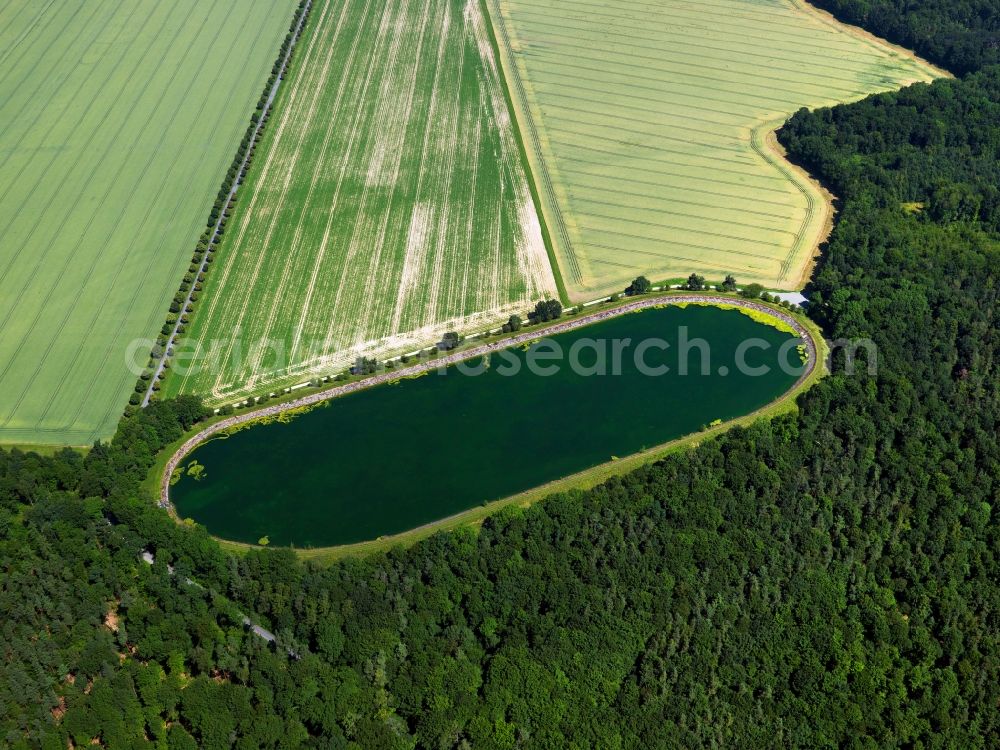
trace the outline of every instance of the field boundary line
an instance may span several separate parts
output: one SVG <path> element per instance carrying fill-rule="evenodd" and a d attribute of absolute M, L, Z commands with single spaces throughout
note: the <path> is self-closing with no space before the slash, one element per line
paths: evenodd
<path fill-rule="evenodd" d="M 543 242 L 559 300 L 567 306 L 571 301 L 558 261 L 555 242 L 549 227 L 549 223 L 535 173 L 535 168 L 525 141 L 524 129 L 521 121 L 527 116 L 521 113 L 515 101 L 510 82 L 511 76 L 516 75 L 516 70 L 508 71 L 509 65 L 514 63 L 513 58 L 507 64 L 508 57 L 501 48 L 497 33 L 497 24 L 502 24 L 502 18 L 495 21 L 489 7 L 489 0 L 478 0 L 487 36 L 493 52 L 497 70 L 497 77 L 511 121 L 511 127 L 535 212 L 539 222 Z"/>
<path fill-rule="evenodd" d="M 537 211 L 545 229 L 545 215 L 554 215 L 556 229 L 560 237 L 562 250 L 553 240 L 550 258 L 559 293 L 564 303 L 572 302 L 561 274 L 560 256 L 567 262 L 576 280 L 583 278 L 552 183 L 531 109 L 510 40 L 510 36 L 498 0 L 484 0 L 487 4 L 485 15 L 492 33 L 493 40 L 497 45 L 498 59 L 501 75 L 510 98 L 511 111 L 519 138 L 525 132 L 533 147 L 530 151 L 525 143 L 525 160 L 530 184 L 537 189 Z M 544 184 L 536 186 L 535 173 L 540 176 Z M 533 150 L 537 166 L 533 165 L 529 154 Z M 517 91 L 516 98 L 510 83 Z M 491 4 L 494 12 L 488 11 Z"/>
<path fill-rule="evenodd" d="M 826 217 L 832 216 L 833 206 L 823 193 L 821 187 L 804 174 L 800 174 L 776 147 L 777 141 L 770 141 L 785 119 L 758 124 L 752 129 L 750 144 L 753 151 L 785 177 L 805 199 L 807 204 L 806 210 L 795 236 L 795 241 L 781 264 L 778 281 L 786 282 L 794 261 L 802 254 L 806 252 L 812 255 L 821 241 Z M 810 232 L 810 227 L 818 223 L 816 232 Z"/>

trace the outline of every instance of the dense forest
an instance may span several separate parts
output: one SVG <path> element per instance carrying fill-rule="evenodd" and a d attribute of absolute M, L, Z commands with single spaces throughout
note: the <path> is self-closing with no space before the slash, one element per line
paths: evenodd
<path fill-rule="evenodd" d="M 108 748 L 349 747 L 361 748 L 696 747 L 995 747 L 1000 741 L 1000 362 L 1000 263 L 996 187 L 1000 173 L 1000 71 L 995 68 L 846 106 L 797 114 L 779 135 L 789 153 L 839 194 L 839 218 L 812 284 L 814 316 L 830 338 L 872 339 L 878 348 L 877 367 L 849 370 L 835 357 L 835 373 L 800 398 L 800 412 L 739 430 L 599 487 L 499 513 L 479 529 L 440 534 L 409 549 L 324 567 L 302 564 L 282 549 L 230 557 L 199 528 L 175 525 L 140 487 L 157 451 L 206 414 L 195 399 L 157 403 L 124 419 L 112 444 L 48 457 L 0 452 L 0 629 L 0 742 L 9 747 L 73 747 L 96 741 Z M 878 2 L 862 22 L 888 18 L 912 27 L 958 72 L 969 65 L 962 34 L 979 39 L 995 14 L 956 11 L 972 3 Z M 272 645 L 246 628 L 245 614 L 278 634 Z"/>
<path fill-rule="evenodd" d="M 797 113 L 782 129 L 780 136 L 783 143 L 811 173 L 822 175 L 824 182 L 849 206 L 871 201 L 881 206 L 896 207 L 902 203 L 923 204 L 932 220 L 945 224 L 959 220 L 976 222 L 992 234 L 1000 231 L 1000 66 L 994 66 L 960 80 L 939 80 L 931 84 L 917 84 L 898 92 L 871 97 L 853 105 Z"/>

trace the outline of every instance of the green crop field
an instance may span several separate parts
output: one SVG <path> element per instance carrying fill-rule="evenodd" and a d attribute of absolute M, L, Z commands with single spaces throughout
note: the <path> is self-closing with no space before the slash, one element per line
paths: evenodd
<path fill-rule="evenodd" d="M 436 343 L 451 328 L 463 331 L 495 322 L 552 292 L 554 282 L 482 6 L 477 0 L 384 1 L 330 0 L 317 2 L 254 163 L 189 328 L 176 351 L 163 393 L 196 392 L 217 404 L 341 371 L 357 357 L 401 353 Z"/>
<path fill-rule="evenodd" d="M 130 341 L 157 333 L 271 68 L 296 6 L 289 0 L 131 0 L 5 0 L 0 3 L 0 290 L 0 442 L 85 444 L 112 432 L 137 378 L 125 364 Z M 147 342 L 137 356 L 141 367 L 151 345 Z"/>
<path fill-rule="evenodd" d="M 513 97 L 562 275 L 572 296 L 585 297 L 620 289 L 639 273 L 663 280 L 698 272 L 715 279 L 732 272 L 740 282 L 759 282 L 773 288 L 798 288 L 828 219 L 828 204 L 816 186 L 786 163 L 771 145 L 772 130 L 798 108 L 844 102 L 939 75 L 933 68 L 793 0 L 505 0 L 489 0 Z"/>

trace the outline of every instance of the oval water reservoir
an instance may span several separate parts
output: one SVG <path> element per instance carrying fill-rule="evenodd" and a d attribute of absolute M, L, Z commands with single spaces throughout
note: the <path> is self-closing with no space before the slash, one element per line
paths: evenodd
<path fill-rule="evenodd" d="M 732 309 L 670 306 L 624 315 L 552 337 L 526 349 L 509 349 L 483 360 L 339 397 L 287 423 L 262 424 L 207 442 L 185 458 L 171 496 L 180 515 L 196 520 L 220 538 L 253 543 L 266 535 L 271 544 L 320 547 L 363 541 L 411 529 L 492 500 L 503 498 L 585 469 L 674 439 L 716 422 L 750 413 L 780 396 L 795 384 L 803 369 L 795 337 Z M 187 472 L 193 461 L 204 470 Z"/>

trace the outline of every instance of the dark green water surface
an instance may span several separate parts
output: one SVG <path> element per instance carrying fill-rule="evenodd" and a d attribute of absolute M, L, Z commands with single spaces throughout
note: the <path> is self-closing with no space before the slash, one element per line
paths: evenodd
<path fill-rule="evenodd" d="M 465 375 L 454 368 L 340 397 L 288 423 L 257 426 L 205 444 L 184 460 L 183 469 L 195 459 L 206 468 L 200 481 L 185 474 L 170 492 L 179 514 L 195 519 L 218 537 L 251 543 L 266 535 L 272 545 L 327 546 L 362 541 L 411 529 L 491 500 L 502 498 L 584 469 L 696 431 L 714 421 L 745 415 L 777 398 L 795 383 L 801 363 L 790 336 L 733 310 L 694 306 L 649 309 L 552 337 L 568 356 L 537 363 L 559 371 L 547 377 L 529 372 L 526 359 L 539 353 L 516 349 L 493 355 L 483 375 Z M 668 374 L 642 374 L 634 354 L 640 341 L 657 338 L 669 342 L 669 349 L 648 348 L 644 360 L 651 367 L 668 366 Z M 603 342 L 607 374 L 574 373 L 569 349 L 578 344 L 576 362 L 596 370 L 598 355 L 584 340 Z M 736 352 L 741 343 L 752 339 L 769 347 L 747 349 L 745 364 L 770 369 L 767 375 L 738 372 Z M 690 341 L 702 338 L 710 352 L 710 374 L 703 375 L 704 347 L 690 346 L 687 358 L 680 353 L 683 334 Z M 614 374 L 613 342 L 632 342 L 622 349 L 620 374 Z M 688 364 L 688 375 L 679 374 L 682 358 Z M 505 375 L 515 364 L 521 366 L 518 375 Z"/>

